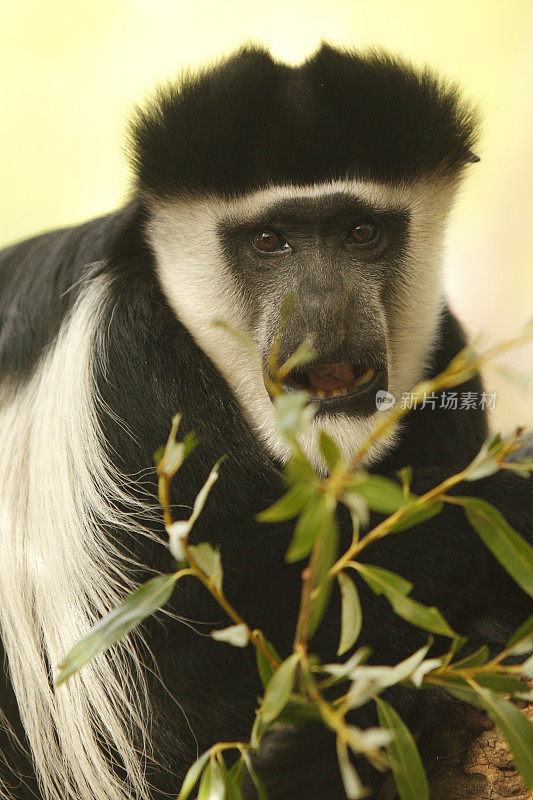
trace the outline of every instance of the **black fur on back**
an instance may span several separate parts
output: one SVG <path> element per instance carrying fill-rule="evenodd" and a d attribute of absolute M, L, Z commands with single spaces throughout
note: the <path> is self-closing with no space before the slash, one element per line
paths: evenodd
<path fill-rule="evenodd" d="M 194 530 L 195 541 L 210 541 L 222 550 L 225 592 L 254 627 L 260 627 L 284 656 L 291 650 L 301 582 L 301 563 L 287 566 L 283 557 L 293 532 L 293 523 L 257 524 L 255 515 L 285 491 L 280 469 L 255 438 L 227 384 L 170 309 L 157 282 L 152 255 L 143 236 L 145 210 L 134 201 L 116 213 L 68 232 L 58 231 L 8 250 L 3 256 L 6 299 L 12 297 L 10 324 L 12 331 L 30 317 L 23 274 L 32 275 L 35 283 L 34 316 L 42 321 L 38 342 L 26 334 L 19 349 L 14 336 L 6 336 L 2 355 L 20 386 L 35 367 L 39 346 L 46 347 L 62 322 L 59 294 L 72 299 L 86 263 L 101 261 L 100 270 L 110 278 L 108 316 L 103 322 L 107 368 L 97 370 L 97 390 L 101 399 L 100 422 L 113 464 L 131 477 L 143 475 L 143 490 L 157 495 L 152 453 L 166 438 L 172 413 L 183 411 L 182 433 L 194 429 L 201 442 L 173 482 L 176 515 L 185 516 L 212 465 L 224 453 L 228 454 L 218 481 Z M 143 631 L 168 692 L 150 671 L 146 672 L 153 715 L 151 741 L 155 762 L 147 764 L 147 774 L 154 787 L 153 800 L 163 800 L 175 792 L 195 756 L 219 740 L 246 739 L 249 733 L 260 688 L 251 647 L 244 651 L 224 645 L 183 625 L 178 617 L 185 617 L 203 634 L 228 622 L 197 582 L 184 581 L 171 600 L 175 617 L 147 621 Z M 524 619 L 531 604 L 481 545 L 458 507 L 448 505 L 443 512 L 406 535 L 385 538 L 368 549 L 369 562 L 395 571 L 414 583 L 413 597 L 428 605 L 436 605 L 459 632 L 468 635 L 480 619 L 496 620 L 506 638 Z M 413 490 L 421 495 L 475 455 L 487 432 L 485 414 L 480 410 L 450 412 L 439 408 L 411 411 L 396 445 L 374 471 L 390 476 L 406 463 L 414 465 Z M 298 729 L 297 741 L 267 742 L 257 761 L 272 800 L 340 800 L 346 797 L 338 783 L 334 745 L 322 731 Z M 370 597 L 370 589 L 358 582 L 365 615 L 360 643 L 372 646 L 375 663 L 396 663 L 424 644 L 427 635 L 394 615 L 386 601 Z M 460 488 L 494 502 L 511 524 L 525 536 L 531 513 L 527 483 L 503 472 Z M 41 796 L 32 776 L 31 764 L 8 736 L 0 730 L 0 777 L 13 786 L 21 772 L 28 785 L 17 783 L 13 793 L 16 800 L 31 800 Z M 108 531 L 117 544 L 147 567 L 145 577 L 174 568 L 167 549 L 144 536 L 135 540 L 127 531 Z M 445 309 L 427 376 L 439 371 L 464 344 L 464 334 L 451 313 Z M 326 618 L 313 640 L 313 649 L 326 661 L 333 659 L 338 645 L 339 595 L 336 591 Z M 6 668 L 0 670 L 0 705 L 23 744 L 24 738 Z M 341 548 L 346 549 L 352 538 L 351 519 L 340 514 Z M 405 693 L 394 701 L 403 716 L 412 714 L 412 695 Z M 355 724 L 365 727 L 376 723 L 367 707 L 356 713 Z M 482 390 L 476 376 L 461 388 L 471 391 Z M 131 437 L 121 420 L 135 433 Z M 179 707 L 168 699 L 178 697 Z"/>
<path fill-rule="evenodd" d="M 186 76 L 180 84 L 163 88 L 137 116 L 131 127 L 131 157 L 140 184 L 145 190 L 172 195 L 186 191 L 197 193 L 211 191 L 228 197 L 276 183 L 308 184 L 317 181 L 349 177 L 391 182 L 437 173 L 453 174 L 471 160 L 476 124 L 474 111 L 458 97 L 457 89 L 439 81 L 428 71 L 416 69 L 388 55 L 372 52 L 365 54 L 337 50 L 325 45 L 298 68 L 277 62 L 263 49 L 245 48 L 208 71 Z"/>

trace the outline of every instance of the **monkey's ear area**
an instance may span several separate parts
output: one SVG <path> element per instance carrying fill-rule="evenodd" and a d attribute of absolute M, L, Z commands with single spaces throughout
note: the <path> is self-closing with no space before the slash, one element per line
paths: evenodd
<path fill-rule="evenodd" d="M 470 151 L 468 154 L 467 159 L 466 158 L 467 163 L 479 163 L 481 160 L 479 156 Z"/>

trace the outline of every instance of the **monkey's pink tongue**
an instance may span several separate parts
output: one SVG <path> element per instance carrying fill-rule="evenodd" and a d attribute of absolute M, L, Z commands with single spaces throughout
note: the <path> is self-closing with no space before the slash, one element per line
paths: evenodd
<path fill-rule="evenodd" d="M 321 364 L 310 369 L 307 376 L 311 392 L 316 395 L 330 395 L 334 393 L 345 393 L 351 390 L 355 383 L 355 374 L 352 366 L 347 363 L 335 363 L 331 364 Z"/>

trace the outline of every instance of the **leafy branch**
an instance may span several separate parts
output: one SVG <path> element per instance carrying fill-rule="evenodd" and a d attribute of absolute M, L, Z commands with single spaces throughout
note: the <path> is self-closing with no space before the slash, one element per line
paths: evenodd
<path fill-rule="evenodd" d="M 167 444 L 156 455 L 159 497 L 170 551 L 180 567 L 173 574 L 157 576 L 138 588 L 76 644 L 60 665 L 56 684 L 62 683 L 89 660 L 118 641 L 167 603 L 177 583 L 185 576 L 198 579 L 232 621 L 232 626 L 212 632 L 212 637 L 241 648 L 251 643 L 256 649 L 258 670 L 265 689 L 248 742 L 217 743 L 192 765 L 181 788 L 179 800 L 187 798 L 199 780 L 198 800 L 239 800 L 244 772 L 249 771 L 261 800 L 267 797 L 250 757 L 259 746 L 262 736 L 275 725 L 319 720 L 336 735 L 338 763 L 348 799 L 356 800 L 366 794 L 352 757 L 365 757 L 376 769 L 392 768 L 401 800 L 425 800 L 429 795 L 426 777 L 413 737 L 399 715 L 380 696 L 387 688 L 404 683 L 416 689 L 437 687 L 486 710 L 508 741 L 516 765 L 528 786 L 533 788 L 533 727 L 514 704 L 533 699 L 526 679 L 533 679 L 533 655 L 520 664 L 505 663 L 510 656 L 524 656 L 533 650 L 533 616 L 522 625 L 501 653 L 490 657 L 486 646 L 457 661 L 457 654 L 465 644 L 436 607 L 428 607 L 410 597 L 413 585 L 401 576 L 382 568 L 358 561 L 360 554 L 371 544 L 388 535 L 401 533 L 440 513 L 446 503 L 461 507 L 478 536 L 522 589 L 533 597 L 533 549 L 491 504 L 479 499 L 448 494 L 462 482 L 474 481 L 504 469 L 527 478 L 533 469 L 533 459 L 506 460 L 519 446 L 520 429 L 507 442 L 496 436 L 487 441 L 470 464 L 420 496 L 411 493 L 411 469 L 405 468 L 398 473 L 399 482 L 365 472 L 359 466 L 374 443 L 389 433 L 409 409 L 398 407 L 383 415 L 350 464 L 344 459 L 337 444 L 323 432 L 318 432 L 318 443 L 328 474 L 317 473 L 298 444 L 301 430 L 312 422 L 315 409 L 305 391 L 284 392 L 283 383 L 290 371 L 313 356 L 306 342 L 280 366 L 281 332 L 275 337 L 264 380 L 275 407 L 279 426 L 294 451 L 284 470 L 289 491 L 257 518 L 270 523 L 295 519 L 294 533 L 285 557 L 289 564 L 309 558 L 302 572 L 302 588 L 293 652 L 283 660 L 259 629 L 252 629 L 224 594 L 221 553 L 208 543 L 190 544 L 189 536 L 219 475 L 222 458 L 213 468 L 196 499 L 188 520 L 174 520 L 170 498 L 172 480 L 197 443 L 193 433 L 177 441 L 180 415 L 175 416 Z M 396 614 L 414 626 L 450 639 L 449 651 L 438 657 L 427 657 L 433 640 L 395 666 L 368 666 L 369 648 L 358 648 L 344 663 L 322 664 L 308 647 L 327 610 L 333 584 L 337 580 L 341 595 L 341 625 L 338 657 L 354 649 L 361 630 L 364 613 L 352 574 L 356 573 L 376 594 L 385 596 Z M 438 377 L 417 384 L 412 392 L 415 398 L 458 385 L 469 378 L 492 357 L 531 338 L 533 328 L 478 355 L 467 346 Z M 376 704 L 380 727 L 362 730 L 351 724 L 347 715 L 371 701 Z M 353 525 L 352 543 L 339 555 L 339 534 L 336 513 L 340 503 L 350 511 Z M 241 332 L 233 332 L 242 344 L 259 363 L 251 341 Z M 362 535 L 370 521 L 370 510 L 386 517 Z M 223 753 L 236 749 L 239 759 L 228 769 Z M 290 300 L 284 308 L 283 325 L 290 314 Z"/>

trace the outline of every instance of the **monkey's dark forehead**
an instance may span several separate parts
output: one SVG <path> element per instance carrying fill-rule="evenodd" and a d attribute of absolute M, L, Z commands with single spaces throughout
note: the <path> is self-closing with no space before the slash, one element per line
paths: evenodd
<path fill-rule="evenodd" d="M 425 71 L 417 70 L 387 55 L 347 53 L 325 46 L 306 62 L 297 68 L 275 62 L 266 51 L 246 48 L 218 66 L 161 91 L 134 120 L 131 127 L 131 156 L 141 187 L 159 196 L 175 196 L 187 191 L 197 194 L 216 193 L 228 198 L 276 184 L 306 185 L 331 180 L 360 179 L 392 183 L 425 176 L 457 173 L 470 159 L 475 135 L 475 115 L 454 90 Z"/>

